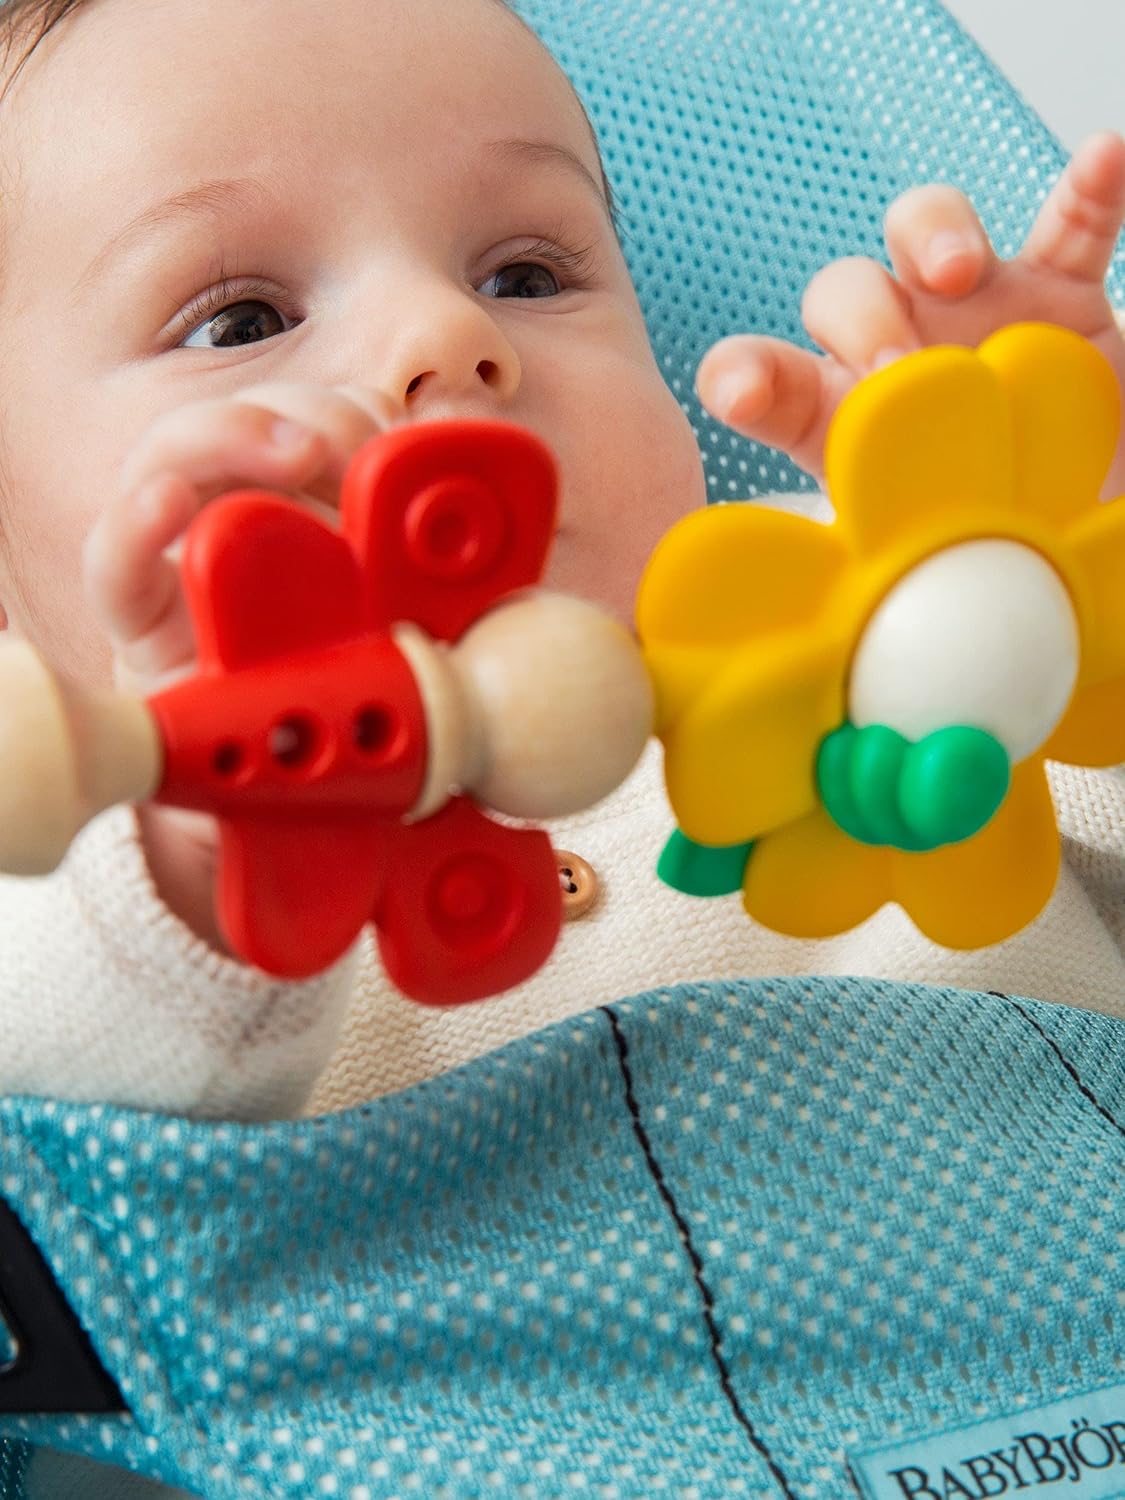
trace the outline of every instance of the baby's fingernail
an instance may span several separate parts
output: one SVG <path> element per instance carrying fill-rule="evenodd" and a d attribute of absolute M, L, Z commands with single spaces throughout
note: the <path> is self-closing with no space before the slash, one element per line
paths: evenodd
<path fill-rule="evenodd" d="M 755 377 L 755 370 L 737 372 L 729 371 L 719 375 L 709 384 L 706 391 L 708 409 L 722 421 L 729 421 L 736 409 L 740 409 L 741 418 L 746 419 L 748 398 L 752 397 L 760 383 Z"/>
<path fill-rule="evenodd" d="M 312 435 L 309 428 L 287 419 L 280 419 L 273 423 L 270 433 L 270 439 L 273 445 L 281 449 L 292 450 L 301 447 Z"/>
<path fill-rule="evenodd" d="M 923 271 L 928 278 L 937 277 L 952 264 L 975 254 L 977 247 L 975 239 L 959 231 L 943 230 L 934 235 L 927 246 L 924 257 Z"/>

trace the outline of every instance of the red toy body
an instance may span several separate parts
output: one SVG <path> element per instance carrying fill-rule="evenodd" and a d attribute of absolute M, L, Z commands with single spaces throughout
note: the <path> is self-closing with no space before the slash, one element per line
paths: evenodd
<path fill-rule="evenodd" d="M 430 752 L 422 696 L 391 627 L 411 621 L 436 640 L 451 642 L 503 597 L 538 581 L 554 531 L 556 483 L 553 459 L 535 437 L 504 424 L 451 422 L 381 434 L 357 453 L 344 482 L 340 533 L 287 497 L 241 490 L 204 509 L 186 538 L 182 571 L 198 639 L 199 673 L 149 700 L 164 740 L 165 768 L 157 799 L 211 811 L 222 821 L 218 907 L 228 942 L 242 957 L 269 972 L 295 978 L 317 972 L 343 954 L 367 921 L 375 922 L 387 971 L 405 993 L 430 1004 L 473 1000 L 518 984 L 544 962 L 558 935 L 562 903 L 555 861 L 546 834 L 501 826 L 462 796 L 412 825 L 402 820 L 419 802 Z"/>

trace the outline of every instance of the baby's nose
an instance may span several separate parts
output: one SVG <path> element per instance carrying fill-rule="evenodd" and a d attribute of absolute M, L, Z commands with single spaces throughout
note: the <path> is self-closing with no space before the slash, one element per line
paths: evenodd
<path fill-rule="evenodd" d="M 428 385 L 427 395 L 440 385 L 446 395 L 454 385 L 460 386 L 461 382 L 452 382 L 442 370 L 436 368 L 421 372 L 410 378 L 404 393 L 407 404 L 422 391 L 423 385 Z M 503 374 L 498 364 L 489 358 L 478 361 L 475 370 L 475 380 L 471 377 L 463 384 L 469 392 L 477 392 L 481 387 L 500 392 L 505 384 Z"/>
<path fill-rule="evenodd" d="M 425 300 L 422 314 L 402 329 L 393 351 L 383 386 L 403 408 L 420 414 L 430 406 L 457 402 L 503 404 L 514 396 L 519 387 L 522 373 L 519 357 L 508 336 L 474 294 L 456 291 Z"/>

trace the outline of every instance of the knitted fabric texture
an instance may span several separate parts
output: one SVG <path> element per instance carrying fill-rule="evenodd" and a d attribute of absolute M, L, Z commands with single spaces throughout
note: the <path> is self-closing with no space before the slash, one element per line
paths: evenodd
<path fill-rule="evenodd" d="M 300 1111 L 313 1081 L 331 1056 L 355 980 L 358 946 L 326 972 L 301 983 L 279 981 L 215 952 L 161 902 L 146 863 L 133 808 L 112 808 L 81 832 L 58 871 L 36 880 L 0 878 L 0 1078 L 4 1092 L 43 1094 L 92 1101 L 103 1099 L 201 1116 L 274 1119 Z"/>

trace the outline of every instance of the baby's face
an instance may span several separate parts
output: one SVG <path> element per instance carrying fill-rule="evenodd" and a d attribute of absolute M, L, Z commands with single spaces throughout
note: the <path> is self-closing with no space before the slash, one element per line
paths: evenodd
<path fill-rule="evenodd" d="M 601 602 L 627 618 L 643 561 L 662 531 L 706 496 L 696 446 L 684 415 L 659 376 L 602 193 L 597 154 L 579 105 L 547 54 L 492 0 L 89 0 L 40 44 L 1 108 L 10 189 L 1 205 L 0 378 L 3 382 L 0 601 L 12 626 L 87 681 L 109 679 L 108 649 L 91 620 L 80 586 L 80 546 L 135 441 L 160 412 L 270 379 L 370 385 L 416 417 L 493 416 L 524 424 L 554 448 L 562 474 L 562 519 L 547 582 Z"/>

